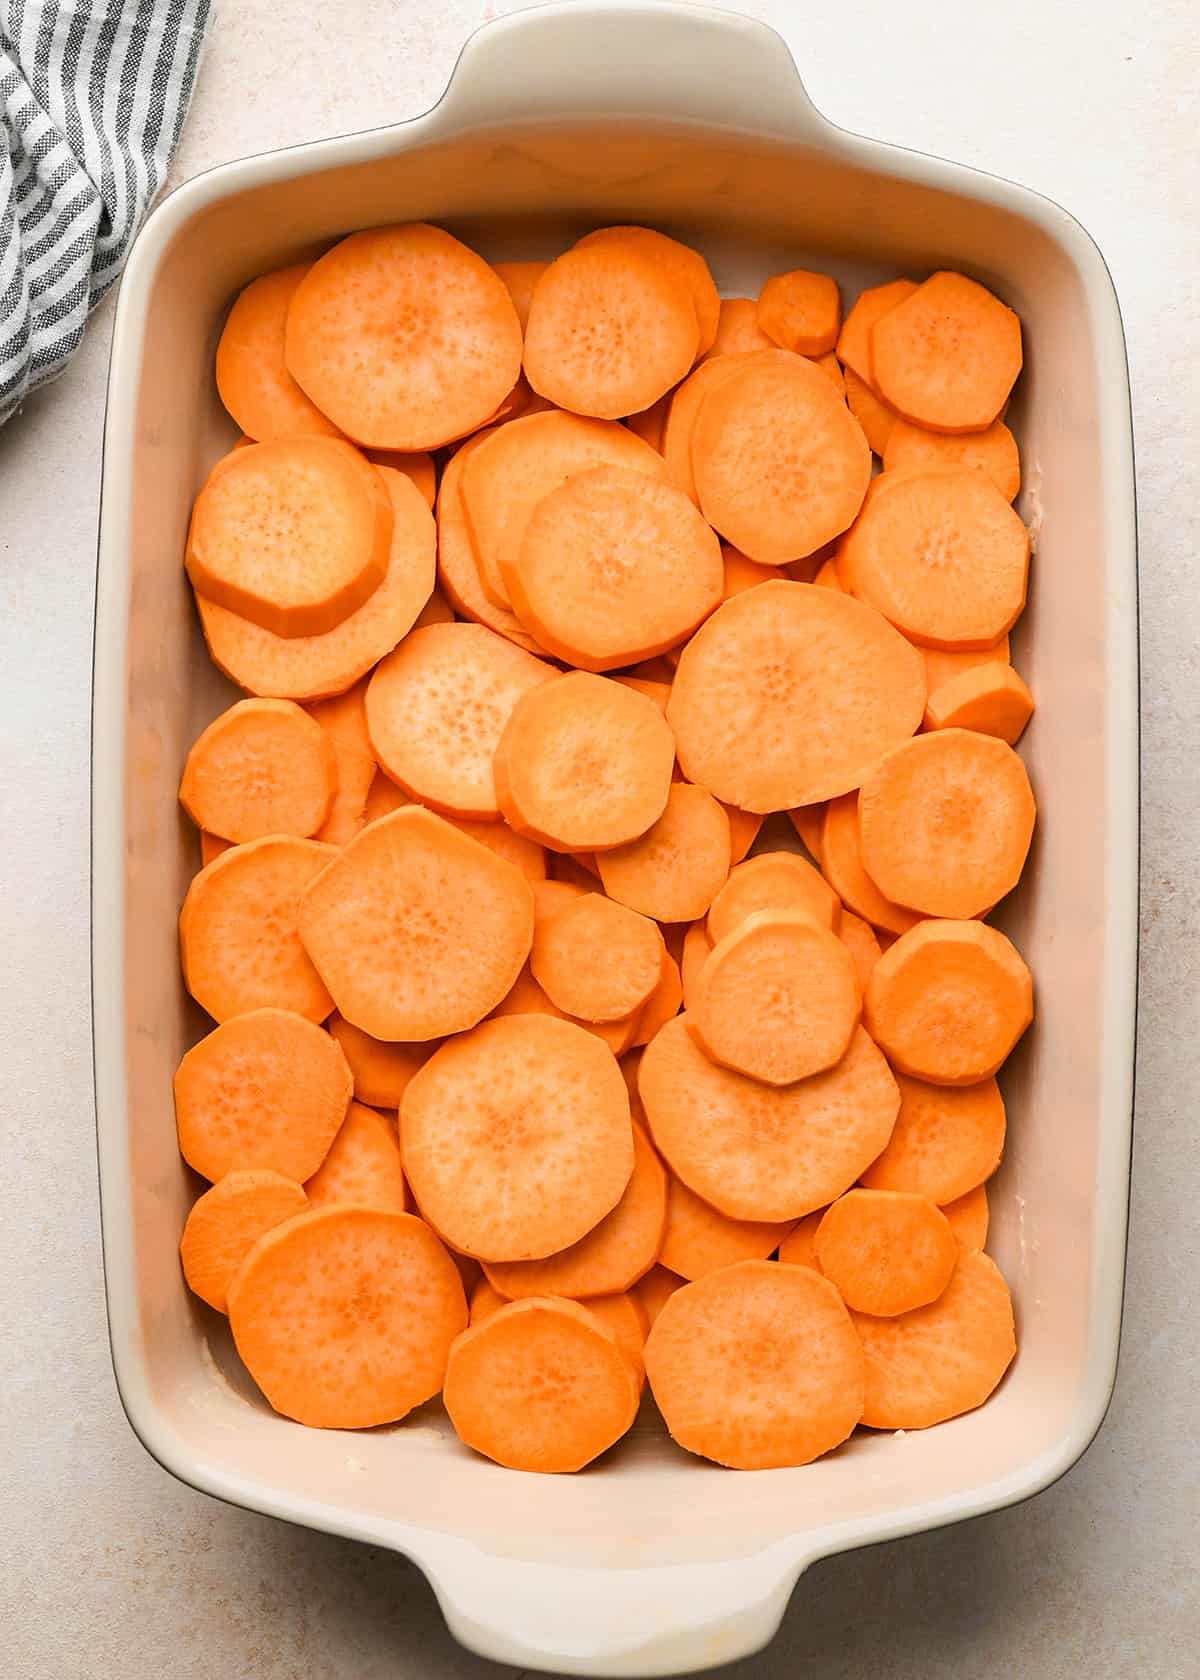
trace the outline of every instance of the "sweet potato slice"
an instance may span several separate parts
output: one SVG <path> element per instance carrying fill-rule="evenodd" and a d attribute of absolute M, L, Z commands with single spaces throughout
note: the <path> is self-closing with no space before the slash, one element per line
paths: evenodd
<path fill-rule="evenodd" d="M 342 850 L 304 896 L 298 922 L 303 945 L 342 1016 L 376 1039 L 411 1042 L 424 1041 L 472 1027 L 502 1000 L 519 974 L 533 940 L 533 901 L 529 884 L 517 868 L 429 811 L 412 805 L 370 824 Z"/>
<path fill-rule="evenodd" d="M 333 629 L 318 636 L 282 637 L 198 595 L 197 607 L 209 652 L 215 664 L 234 682 L 254 695 L 308 701 L 339 694 L 350 688 L 407 634 L 430 597 L 435 575 L 435 529 L 428 507 L 409 478 L 385 468 L 374 468 L 383 478 L 393 506 L 393 530 L 386 576 L 364 603 Z"/>
<path fill-rule="evenodd" d="M 843 908 L 838 930 L 839 936 L 850 952 L 856 968 L 860 988 L 864 990 L 874 966 L 881 953 L 879 942 L 871 925 L 850 911 Z"/>
<path fill-rule="evenodd" d="M 233 843 L 206 831 L 201 831 L 200 837 L 201 867 L 205 866 L 231 847 Z"/>
<path fill-rule="evenodd" d="M 618 225 L 596 229 L 576 243 L 578 249 L 601 243 L 623 245 L 648 257 L 667 273 L 680 280 L 691 294 L 699 334 L 698 353 L 702 355 L 712 347 L 718 328 L 721 301 L 706 260 L 699 251 L 654 229 L 641 226 Z"/>
<path fill-rule="evenodd" d="M 943 1206 L 942 1211 L 949 1222 L 960 1247 L 967 1251 L 979 1251 L 983 1249 L 987 1240 L 989 1225 L 989 1207 L 986 1186 L 981 1184 L 954 1201 Z"/>
<path fill-rule="evenodd" d="M 333 1001 L 299 939 L 298 924 L 300 901 L 305 890 L 337 854 L 336 849 L 318 842 L 287 836 L 269 836 L 227 849 L 192 879 L 180 915 L 180 951 L 185 983 L 196 1001 L 218 1022 L 261 1008 L 288 1009 L 319 1023 L 332 1011 Z"/>
<path fill-rule="evenodd" d="M 885 896 L 863 866 L 858 817 L 859 793 L 852 792 L 826 803 L 820 829 L 820 859 L 823 872 L 831 887 L 848 909 L 878 928 L 897 935 L 916 925 L 920 918 L 917 912 L 894 903 Z"/>
<path fill-rule="evenodd" d="M 551 1295 L 575 1298 L 624 1294 L 655 1264 L 662 1246 L 667 1212 L 667 1176 L 642 1127 L 633 1124 L 634 1160 L 633 1173 L 616 1207 L 578 1242 L 541 1260 L 485 1264 L 485 1275 L 504 1297 L 516 1299 L 536 1295 Z"/>
<path fill-rule="evenodd" d="M 723 600 L 759 584 L 779 579 L 779 568 L 751 560 L 729 544 L 721 544 L 724 567 Z"/>
<path fill-rule="evenodd" d="M 684 939 L 680 965 L 684 1008 L 688 1008 L 697 995 L 700 974 L 713 946 L 704 921 L 697 921 L 687 929 Z"/>
<path fill-rule="evenodd" d="M 1006 1116 L 1004 1101 L 994 1077 L 972 1085 L 950 1087 L 929 1084 L 901 1073 L 896 1076 L 900 1094 L 900 1110 L 891 1139 L 881 1154 L 862 1175 L 862 1183 L 869 1188 L 911 1191 L 942 1205 L 957 1201 L 989 1177 L 998 1168 L 1005 1144 Z"/>
<path fill-rule="evenodd" d="M 997 420 L 984 431 L 955 435 L 931 431 L 896 417 L 887 436 L 883 453 L 884 470 L 891 472 L 922 470 L 928 468 L 975 467 L 985 471 L 1008 501 L 1013 502 L 1019 490 L 1021 480 L 1018 444 L 1012 433 L 1002 420 Z"/>
<path fill-rule="evenodd" d="M 748 812 L 728 803 L 723 804 L 730 824 L 731 864 L 735 866 L 745 860 L 760 832 L 764 819 L 763 813 Z"/>
<path fill-rule="evenodd" d="M 663 1025 L 677 1014 L 682 1004 L 682 978 L 679 964 L 665 945 L 659 981 L 647 1000 L 636 1013 L 636 1029 L 632 1041 L 632 1048 L 640 1048 L 649 1042 Z"/>
<path fill-rule="evenodd" d="M 980 284 L 954 272 L 942 271 L 934 275 L 870 327 L 871 379 L 885 400 L 906 419 L 932 430 L 954 433 L 983 431 L 999 417 L 1022 366 L 1021 322 L 1016 314 Z"/>
<path fill-rule="evenodd" d="M 637 1411 L 639 1387 L 634 1369 L 610 1328 L 577 1302 L 536 1298 L 511 1303 L 460 1335 L 451 1350 L 443 1400 L 457 1433 L 467 1445 L 507 1468 L 545 1473 L 577 1472 L 614 1444 L 631 1426 Z"/>
<path fill-rule="evenodd" d="M 373 464 L 389 468 L 409 478 L 419 492 L 428 507 L 434 510 L 437 494 L 437 468 L 433 456 L 427 451 L 407 451 L 367 448 L 363 452 Z"/>
<path fill-rule="evenodd" d="M 364 807 L 363 826 L 413 803 L 409 796 L 402 790 L 381 770 L 377 770 L 370 785 Z"/>
<path fill-rule="evenodd" d="M 986 912 L 1018 884 L 1028 853 L 1036 818 L 1036 805 L 1025 766 L 1013 749 L 997 738 L 964 729 L 945 729 L 918 736 L 884 757 L 865 780 L 859 795 L 859 825 L 862 862 L 871 878 L 889 899 L 930 916 L 965 920 Z"/>
<path fill-rule="evenodd" d="M 961 1252 L 948 1221 L 932 1201 L 912 1192 L 854 1189 L 833 1203 L 820 1222 L 815 1239 L 815 1254 L 822 1273 L 832 1281 L 849 1308 L 876 1316 L 893 1317 L 935 1301 L 946 1288 Z"/>
<path fill-rule="evenodd" d="M 731 822 L 727 810 L 705 790 L 685 782 L 672 782 L 663 814 L 643 835 L 623 846 L 597 853 L 597 863 L 606 893 L 618 902 L 664 923 L 691 921 L 703 916 L 729 877 L 731 853 Z"/>
<path fill-rule="evenodd" d="M 1025 605 L 1030 546 L 1027 528 L 987 475 L 971 468 L 883 475 L 848 536 L 839 556 L 839 567 L 857 595 L 915 641 L 934 648 L 970 650 L 990 647 L 1012 627 Z"/>
<path fill-rule="evenodd" d="M 816 802 L 855 789 L 879 756 L 911 735 L 923 716 L 926 680 L 920 654 L 874 610 L 847 596 L 806 584 L 782 581 L 761 585 L 723 603 L 683 648 L 667 712 L 684 776 L 726 802 L 753 812 L 768 812 Z"/>
<path fill-rule="evenodd" d="M 607 1022 L 594 1022 L 571 1016 L 553 1003 L 533 975 L 528 963 L 522 970 L 510 991 L 491 1013 L 492 1019 L 512 1015 L 545 1015 L 568 1021 L 590 1033 L 606 1046 L 614 1056 L 622 1056 L 631 1048 L 642 1014 L 641 1008 L 622 1020 Z"/>
<path fill-rule="evenodd" d="M 707 929 L 713 943 L 722 941 L 732 934 L 753 914 L 763 912 L 797 912 L 805 914 L 825 929 L 837 930 L 841 911 L 837 895 L 811 864 L 792 851 L 761 852 L 732 869 L 726 884 L 716 896 L 709 911 Z"/>
<path fill-rule="evenodd" d="M 665 479 L 666 467 L 660 456 L 645 442 L 618 423 L 550 410 L 516 420 L 489 433 L 486 442 L 467 454 L 460 483 L 461 500 L 484 591 L 496 604 L 511 609 L 510 587 L 530 519 L 543 500 L 573 475 L 598 466 L 623 467 L 650 478 Z"/>
<path fill-rule="evenodd" d="M 534 288 L 549 264 L 544 261 L 529 260 L 497 262 L 492 265 L 495 272 L 503 281 L 510 295 L 523 331 L 526 327 Z"/>
<path fill-rule="evenodd" d="M 850 1317 L 833 1285 L 808 1269 L 752 1260 L 713 1273 L 676 1291 L 663 1307 L 646 1343 L 647 1378 L 671 1435 L 686 1450 L 737 1469 L 765 1469 L 807 1463 L 846 1440 L 864 1413 L 864 1357 Z"/>
<path fill-rule="evenodd" d="M 1006 1282 L 990 1257 L 978 1252 L 963 1252 L 947 1287 L 933 1303 L 892 1318 L 852 1314 L 866 1361 L 866 1393 L 862 1422 L 879 1429 L 923 1429 L 978 1407 L 992 1394 L 1015 1355 L 1015 1335 L 1011 1300 Z"/>
<path fill-rule="evenodd" d="M 395 1121 L 358 1102 L 353 1102 L 320 1167 L 304 1186 L 311 1207 L 329 1206 L 336 1203 L 360 1205 L 391 1212 L 410 1212 L 411 1206 L 403 1174 Z"/>
<path fill-rule="evenodd" d="M 660 265 L 657 257 L 618 241 L 602 240 L 572 248 L 552 263 L 535 285 L 525 337 L 524 372 L 533 389 L 561 408 L 578 414 L 615 419 L 645 409 L 678 382 L 694 363 L 700 340 L 693 294 L 689 283 Z"/>
<path fill-rule="evenodd" d="M 628 1186 L 635 1162 L 628 1095 L 612 1053 L 579 1026 L 544 1015 L 514 1015 L 496 1019 L 448 1041 L 409 1084 L 401 1105 L 402 1150 L 406 1175 L 423 1215 L 459 1250 L 489 1261 L 541 1260 L 579 1241 L 616 1207 Z"/>
<path fill-rule="evenodd" d="M 1011 942 L 997 930 L 977 921 L 925 920 L 895 941 L 877 962 L 864 996 L 864 1024 L 897 1070 L 930 1083 L 953 1086 L 976 1085 L 996 1072 L 1033 1018 L 1033 986 L 1029 970 Z"/>
<path fill-rule="evenodd" d="M 501 812 L 516 831 L 557 851 L 577 853 L 610 849 L 639 838 L 660 818 L 667 805 L 676 747 L 670 727 L 654 703 L 630 688 L 592 673 L 570 672 L 531 689 L 514 706 L 499 744 L 493 767 Z"/>
<path fill-rule="evenodd" d="M 315 835 L 325 822 L 338 789 L 338 768 L 332 743 L 303 711 L 291 701 L 252 699 L 238 702 L 217 717 L 200 735 L 189 751 L 180 788 L 180 802 L 201 829 L 235 844 L 275 834 Z"/>
<path fill-rule="evenodd" d="M 217 464 L 196 501 L 188 534 L 186 569 L 197 594 L 287 640 L 330 632 L 367 601 L 388 572 L 393 530 L 392 503 L 376 468 L 348 443 L 331 437 L 290 437 L 236 451 Z"/>
<path fill-rule="evenodd" d="M 770 276 L 761 289 L 757 304 L 757 324 L 769 339 L 783 348 L 809 358 L 817 358 L 832 351 L 837 342 L 841 323 L 841 302 L 836 280 L 830 275 L 799 269 Z"/>
<path fill-rule="evenodd" d="M 780 1243 L 778 1258 L 780 1263 L 806 1266 L 819 1272 L 820 1268 L 816 1260 L 815 1245 L 816 1233 L 827 1209 L 821 1207 L 806 1215 L 796 1223 Z"/>
<path fill-rule="evenodd" d="M 963 672 L 984 665 L 998 662 L 1008 665 L 1011 661 L 1010 638 L 1006 633 L 992 647 L 957 651 L 924 647 L 920 649 L 925 662 L 928 694 L 932 696 L 942 686 Z"/>
<path fill-rule="evenodd" d="M 689 1012 L 693 1032 L 714 1061 L 773 1086 L 784 1086 L 830 1069 L 844 1057 L 860 1017 L 861 995 L 855 962 L 840 938 L 803 911 L 759 911 L 751 914 L 715 945 L 702 970 Z"/>
<path fill-rule="evenodd" d="M 741 365 L 703 398 L 691 437 L 691 462 L 702 512 L 720 535 L 754 560 L 779 564 L 804 557 L 848 528 L 860 510 L 870 478 L 870 450 L 860 427 L 825 374 L 801 356 Z"/>
<path fill-rule="evenodd" d="M 419 223 L 369 229 L 344 238 L 313 265 L 293 296 L 287 319 L 285 348 L 288 369 L 312 401 L 347 434 L 365 446 L 406 451 L 432 449 L 485 425 L 518 379 L 522 350 L 521 324 L 505 282 L 474 252 L 442 229 Z"/>
<path fill-rule="evenodd" d="M 772 1087 L 715 1064 L 703 1053 L 683 1014 L 665 1025 L 644 1052 L 639 1071 L 639 1089 L 653 1140 L 671 1169 L 695 1192 L 728 1217 L 764 1221 L 795 1220 L 846 1191 L 886 1145 L 900 1105 L 896 1085 L 883 1056 L 863 1030 L 857 1030 L 845 1057 L 829 1071 L 784 1087 Z"/>
<path fill-rule="evenodd" d="M 926 708 L 924 724 L 926 730 L 963 729 L 993 736 L 1012 746 L 1018 740 L 1034 711 L 1034 699 L 1023 679 L 1008 664 L 986 663 L 963 670 L 931 693 Z"/>
<path fill-rule="evenodd" d="M 373 1038 L 335 1012 L 326 1024 L 343 1051 L 354 1081 L 354 1094 L 359 1103 L 379 1108 L 396 1110 L 409 1081 L 437 1047 L 437 1041 L 413 1044 L 383 1041 Z"/>
<path fill-rule="evenodd" d="M 236 1348 L 248 1370 L 276 1412 L 315 1428 L 363 1428 L 399 1419 L 441 1390 L 451 1343 L 467 1324 L 466 1299 L 455 1263 L 429 1227 L 412 1215 L 336 1204 L 300 1214 L 265 1234 L 248 1254 L 229 1287 L 228 1310 Z"/>
<path fill-rule="evenodd" d="M 892 431 L 900 417 L 882 399 L 869 383 L 863 379 L 851 368 L 844 369 L 844 388 L 847 405 L 861 427 L 872 452 L 882 458 L 888 448 Z"/>
<path fill-rule="evenodd" d="M 717 329 L 713 343 L 700 358 L 702 362 L 720 356 L 776 348 L 774 341 L 764 333 L 757 320 L 757 299 L 745 297 L 721 297 Z"/>
<path fill-rule="evenodd" d="M 345 844 L 365 825 L 367 802 L 378 770 L 367 731 L 365 707 L 366 680 L 362 680 L 342 695 L 310 703 L 305 709 L 326 735 L 334 753 L 337 769 L 337 791 L 326 819 L 315 837 L 338 847 Z"/>
<path fill-rule="evenodd" d="M 455 453 L 443 472 L 437 503 L 437 565 L 439 582 L 458 614 L 496 632 L 526 651 L 536 654 L 544 652 L 515 616 L 507 604 L 502 605 L 489 594 L 483 583 L 480 564 L 473 545 L 462 499 L 461 482 L 468 460 L 494 433 L 490 429 L 473 434 Z"/>
<path fill-rule="evenodd" d="M 246 1169 L 226 1174 L 198 1198 L 188 1215 L 180 1245 L 181 1262 L 189 1288 L 217 1311 L 225 1313 L 228 1284 L 259 1237 L 309 1206 L 304 1188 L 271 1169 Z"/>
<path fill-rule="evenodd" d="M 709 1273 L 746 1260 L 769 1258 L 792 1229 L 792 1221 L 768 1222 L 737 1220 L 722 1214 L 690 1190 L 677 1176 L 669 1175 L 666 1221 L 659 1261 L 678 1277 L 692 1281 Z"/>
<path fill-rule="evenodd" d="M 554 668 L 481 625 L 455 623 L 414 630 L 377 668 L 367 689 L 367 721 L 374 753 L 391 778 L 423 804 L 449 815 L 488 819 L 500 814 L 492 768 L 496 748 L 518 698 L 555 675 Z"/>
<path fill-rule="evenodd" d="M 303 263 L 266 273 L 241 290 L 224 324 L 216 351 L 215 378 L 222 403 L 246 436 L 234 447 L 300 435 L 340 436 L 337 426 L 308 398 L 287 370 L 284 351 L 287 314 L 293 294 L 312 265 Z"/>
<path fill-rule="evenodd" d="M 843 322 L 836 347 L 837 354 L 844 367 L 854 372 L 863 381 L 869 385 L 873 379 L 871 364 L 871 332 L 875 323 L 917 291 L 917 284 L 905 277 L 875 287 L 867 288 L 859 295 Z"/>
<path fill-rule="evenodd" d="M 692 442 L 698 415 L 706 397 L 741 369 L 780 362 L 790 364 L 795 358 L 768 343 L 762 350 L 706 357 L 678 387 L 671 396 L 664 423 L 661 449 L 669 480 L 699 506 L 699 498 L 692 458 Z"/>
<path fill-rule="evenodd" d="M 265 1169 L 301 1184 L 319 1168 L 346 1115 L 352 1094 L 351 1074 L 339 1045 L 316 1025 L 293 1012 L 259 1008 L 220 1024 L 185 1054 L 174 1077 L 174 1093 L 180 1153 L 192 1168 L 213 1182 L 248 1169 Z"/>
<path fill-rule="evenodd" d="M 583 893 L 554 914 L 537 918 L 530 962 L 532 973 L 555 1005 L 572 1015 L 594 1022 L 622 1021 L 646 1002 L 660 978 L 665 947 L 656 922 L 598 893 Z"/>
<path fill-rule="evenodd" d="M 600 465 L 571 476 L 537 505 L 528 521 L 514 564 L 503 573 L 515 614 L 546 650 L 582 669 L 606 672 L 661 653 L 684 640 L 723 599 L 724 573 L 719 541 L 688 498 L 673 486 L 629 468 Z"/>

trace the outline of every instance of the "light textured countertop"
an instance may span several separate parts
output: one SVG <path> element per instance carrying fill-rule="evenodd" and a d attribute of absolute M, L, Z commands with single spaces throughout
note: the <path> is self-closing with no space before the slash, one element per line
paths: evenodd
<path fill-rule="evenodd" d="M 1174 1680 L 1193 1673 L 1200 1636 L 1197 1267 L 1196 1107 L 1200 1084 L 1200 899 L 1195 858 L 1200 812 L 1200 314 L 1200 76 L 1194 0 L 1081 7 L 1073 0 L 801 4 L 768 0 L 745 7 L 786 34 L 817 105 L 846 127 L 965 161 L 1036 187 L 1070 208 L 1094 234 L 1110 264 L 1124 310 L 1133 377 L 1141 523 L 1144 783 L 1143 950 L 1136 1155 L 1123 1356 L 1108 1424 L 1080 1466 L 1031 1503 L 970 1524 L 824 1562 L 802 1578 L 776 1645 L 738 1668 L 743 1675 L 951 1680 L 1071 1680 L 1084 1671 L 1115 1680 Z M 0 916 L 4 1207 L 0 1220 L 0 1660 L 10 1680 L 392 1680 L 392 1676 L 508 1675 L 453 1645 L 421 1576 L 392 1556 L 232 1510 L 180 1486 L 146 1456 L 124 1421 L 110 1371 L 102 1297 L 91 1095 L 87 960 L 88 731 L 94 544 L 110 300 L 69 373 L 0 431 Z M 499 9 L 475 0 L 220 0 L 173 181 L 238 155 L 414 115 L 435 101 L 467 31 Z"/>

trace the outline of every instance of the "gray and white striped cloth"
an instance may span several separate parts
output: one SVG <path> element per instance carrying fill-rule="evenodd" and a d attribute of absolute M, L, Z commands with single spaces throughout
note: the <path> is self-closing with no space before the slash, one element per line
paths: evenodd
<path fill-rule="evenodd" d="M 60 373 L 81 340 L 87 315 L 117 278 L 136 230 L 161 183 L 186 115 L 211 0 L 0 0 L 0 423 L 7 419 L 28 392 Z"/>

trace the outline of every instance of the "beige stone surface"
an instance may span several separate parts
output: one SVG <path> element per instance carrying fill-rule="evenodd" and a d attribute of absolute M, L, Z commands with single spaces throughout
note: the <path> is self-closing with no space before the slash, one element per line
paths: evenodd
<path fill-rule="evenodd" d="M 843 126 L 963 160 L 1030 184 L 1066 204 L 1095 235 L 1112 268 L 1125 313 L 1134 384 L 1142 548 L 1144 807 L 1142 1002 L 1136 1156 L 1124 1345 L 1117 1393 L 1105 1429 L 1080 1466 L 1030 1504 L 954 1529 L 826 1561 L 801 1580 L 778 1642 L 739 1673 L 820 1680 L 1075 1680 L 1178 1680 L 1195 1673 L 1200 1621 L 1195 1539 L 1199 1499 L 1196 1118 L 1200 1085 L 1200 913 L 1196 837 L 1200 812 L 1200 196 L 1195 5 L 1183 0 L 1083 8 L 1072 0 L 1009 0 L 1007 6 L 854 0 L 822 6 L 764 0 L 746 7 L 787 35 L 817 104 Z M 0 432 L 0 1008 L 3 1207 L 0 1228 L 0 1658 L 6 1680 L 374 1680 L 504 1674 L 451 1643 L 421 1576 L 394 1557 L 229 1509 L 180 1486 L 149 1460 L 128 1429 L 115 1394 L 105 1336 L 91 1103 L 87 928 L 88 727 L 94 540 L 110 304 L 96 317 L 77 363 Z M 173 181 L 237 155 L 410 116 L 436 99 L 466 32 L 497 9 L 473 0 L 216 0 L 211 39 Z"/>

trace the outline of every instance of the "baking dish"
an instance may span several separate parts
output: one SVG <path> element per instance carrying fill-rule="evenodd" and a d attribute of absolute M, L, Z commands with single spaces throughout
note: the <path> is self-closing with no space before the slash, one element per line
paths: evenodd
<path fill-rule="evenodd" d="M 1101 1422 L 1115 1374 L 1125 1245 L 1136 974 L 1137 709 L 1135 524 L 1127 372 L 1118 306 L 1102 259 L 1084 231 L 1056 205 L 999 179 L 844 134 L 811 107 L 783 41 L 766 27 L 732 14 L 670 4 L 580 3 L 493 22 L 468 42 L 441 103 L 415 122 L 228 164 L 183 186 L 152 215 L 134 248 L 120 293 L 110 371 L 97 591 L 93 784 L 93 943 L 96 1094 L 106 1280 L 115 1376 L 133 1429 L 161 1464 L 195 1487 L 258 1511 L 396 1549 L 425 1570 L 455 1635 L 482 1654 L 525 1667 L 621 1676 L 681 1672 L 745 1655 L 771 1638 L 797 1576 L 816 1557 L 985 1512 L 1040 1490 L 1077 1460 Z M 1041 702 L 1023 746 L 1042 806 L 1028 879 L 1000 919 L 1031 962 L 1039 988 L 1039 1021 L 1005 1072 L 1011 1143 L 993 1192 L 993 1250 L 1016 1294 L 1021 1352 L 1003 1386 L 984 1409 L 926 1433 L 862 1436 L 807 1469 L 737 1475 L 686 1457 L 646 1421 L 599 1466 L 576 1478 L 513 1477 L 461 1448 L 435 1404 L 398 1427 L 352 1435 L 303 1429 L 269 1412 L 233 1359 L 223 1324 L 187 1297 L 176 1247 L 192 1188 L 176 1151 L 170 1076 L 203 1025 L 178 979 L 175 920 L 197 847 L 175 798 L 187 744 L 232 696 L 203 653 L 180 562 L 188 507 L 207 465 L 233 436 L 212 387 L 212 355 L 224 311 L 243 282 L 360 226 L 415 217 L 442 221 L 493 258 L 552 253 L 590 225 L 648 222 L 702 246 L 725 293 L 755 292 L 766 272 L 807 263 L 836 271 L 848 290 L 885 275 L 959 266 L 992 286 L 1023 315 L 1028 359 L 1011 415 L 1026 461 L 1021 510 L 1038 535 L 1031 606 L 1014 637 L 1015 657 Z"/>

